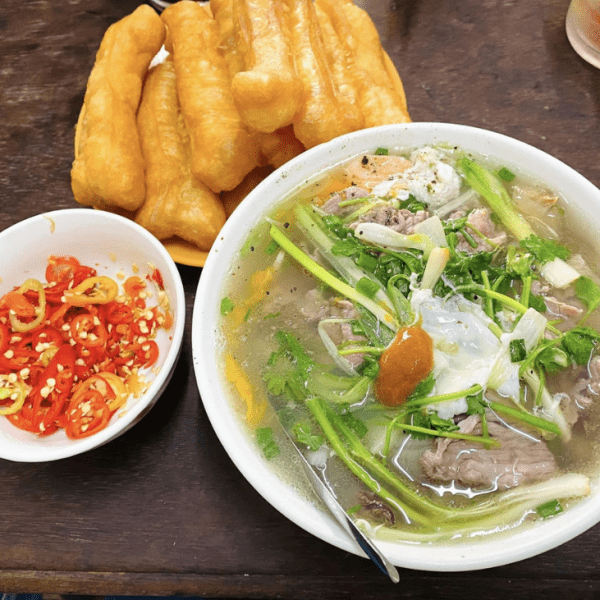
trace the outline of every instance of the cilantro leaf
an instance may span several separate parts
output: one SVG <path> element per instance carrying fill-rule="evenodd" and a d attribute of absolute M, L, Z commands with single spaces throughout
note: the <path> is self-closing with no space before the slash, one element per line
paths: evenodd
<path fill-rule="evenodd" d="M 408 199 L 399 202 L 399 208 L 411 211 L 411 212 L 415 213 L 421 210 L 427 210 L 427 204 L 421 201 L 417 200 L 414 195 L 410 194 Z"/>
<path fill-rule="evenodd" d="M 280 449 L 274 438 L 273 432 L 270 427 L 256 428 L 256 439 L 259 446 L 262 450 L 264 457 L 270 460 L 276 457 L 280 454 Z"/>
<path fill-rule="evenodd" d="M 537 367 L 543 369 L 546 373 L 550 374 L 558 372 L 569 366 L 569 358 L 566 352 L 560 348 L 552 347 L 547 347 L 538 354 L 535 361 Z"/>
<path fill-rule="evenodd" d="M 483 399 L 483 390 L 478 394 L 466 397 L 467 405 L 467 415 L 474 415 L 472 414 L 484 415 L 486 411 L 487 406 L 487 402 Z"/>
<path fill-rule="evenodd" d="M 432 430 L 432 434 L 421 432 L 410 431 L 412 436 L 417 439 L 424 439 L 432 437 L 436 437 L 433 432 L 438 431 L 444 431 L 448 432 L 457 430 L 460 428 L 450 419 L 442 419 L 437 412 L 431 412 L 427 413 L 423 412 L 418 412 L 413 415 L 412 420 L 413 425 L 422 428 Z"/>
<path fill-rule="evenodd" d="M 347 410 L 340 414 L 340 419 L 360 438 L 364 437 L 368 431 L 367 425 L 353 413 Z"/>
<path fill-rule="evenodd" d="M 570 256 L 570 251 L 562 245 L 552 240 L 540 238 L 539 236 L 531 235 L 520 241 L 520 245 L 534 256 L 536 260 L 543 264 L 558 258 L 566 261 Z"/>
<path fill-rule="evenodd" d="M 586 276 L 580 276 L 575 283 L 575 292 L 578 298 L 584 302 L 587 307 L 589 312 L 593 311 L 600 303 L 600 287 L 592 280 Z"/>
<path fill-rule="evenodd" d="M 570 330 L 565 333 L 562 342 L 562 347 L 577 365 L 586 365 L 592 352 L 600 340 L 600 333 L 590 327 L 584 326 L 582 327 L 576 327 Z"/>
<path fill-rule="evenodd" d="M 323 445 L 324 441 L 321 435 L 316 435 L 312 433 L 310 423 L 306 422 L 300 422 L 293 425 L 292 431 L 297 442 L 306 446 L 311 450 L 316 451 Z"/>
<path fill-rule="evenodd" d="M 409 402 L 414 399 L 426 397 L 431 393 L 435 385 L 435 380 L 431 371 L 427 377 L 419 382 L 415 388 L 407 398 L 406 401 Z"/>
<path fill-rule="evenodd" d="M 266 382 L 268 391 L 272 394 L 278 396 L 283 394 L 285 390 L 287 379 L 283 373 L 279 373 L 272 370 L 264 372 L 263 378 Z"/>

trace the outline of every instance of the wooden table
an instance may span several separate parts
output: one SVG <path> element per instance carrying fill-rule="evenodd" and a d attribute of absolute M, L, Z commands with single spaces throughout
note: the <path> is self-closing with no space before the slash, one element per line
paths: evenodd
<path fill-rule="evenodd" d="M 0 590 L 8 592 L 44 592 L 86 594 L 185 595 L 256 598 L 386 598 L 390 597 L 505 598 L 556 597 L 567 592 L 574 598 L 591 598 L 600 595 L 600 525 L 555 550 L 517 564 L 480 571 L 453 574 L 403 570 L 399 587 L 387 582 L 368 561 L 329 546 L 290 523 L 259 496 L 234 467 L 215 436 L 202 405 L 194 378 L 189 334 L 194 296 L 201 269 L 180 267 L 186 291 L 188 318 L 182 356 L 171 384 L 153 411 L 128 433 L 104 447 L 77 458 L 37 465 L 0 461 Z M 452 122 L 487 128 L 513 136 L 553 154 L 600 186 L 600 73 L 577 56 L 568 43 L 563 26 L 568 0 L 357 0 L 370 12 L 404 81 L 412 120 Z M 138 6 L 137 0 L 2 0 L 0 16 L 0 230 L 45 210 L 74 207 L 69 181 L 74 128 L 94 56 L 106 27 Z"/>

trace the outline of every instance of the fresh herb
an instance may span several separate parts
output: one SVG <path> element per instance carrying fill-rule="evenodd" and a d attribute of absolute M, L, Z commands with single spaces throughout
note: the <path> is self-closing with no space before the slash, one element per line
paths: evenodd
<path fill-rule="evenodd" d="M 221 300 L 220 309 L 220 311 L 221 315 L 225 316 L 233 311 L 235 307 L 233 301 L 228 297 L 226 297 Z"/>
<path fill-rule="evenodd" d="M 375 296 L 380 287 L 379 285 L 367 277 L 363 277 L 357 282 L 356 287 L 356 291 L 371 299 Z"/>
<path fill-rule="evenodd" d="M 596 309 L 600 303 L 600 287 L 592 280 L 586 276 L 580 276 L 575 283 L 575 292 L 578 298 L 584 302 L 588 310 L 580 322 L 580 324 L 586 319 L 588 315 Z"/>
<path fill-rule="evenodd" d="M 359 374 L 374 379 L 376 378 L 379 371 L 379 363 L 378 358 L 366 355 L 368 356 L 364 356 L 363 362 L 358 369 Z"/>
<path fill-rule="evenodd" d="M 457 166 L 464 176 L 468 185 L 482 196 L 500 222 L 515 236 L 517 240 L 522 240 L 534 234 L 533 230 L 526 220 L 516 209 L 511 198 L 503 184 L 502 180 L 495 174 L 467 157 L 464 157 L 458 161 Z"/>
<path fill-rule="evenodd" d="M 267 370 L 263 376 L 267 386 L 267 390 L 272 394 L 276 396 L 282 395 L 284 393 L 287 380 L 285 374 L 276 372 L 272 370 Z"/>
<path fill-rule="evenodd" d="M 570 252 L 567 248 L 553 240 L 541 238 L 536 235 L 531 235 L 520 241 L 521 247 L 527 250 L 538 261 L 542 264 L 544 264 L 558 258 L 562 260 L 567 260 L 570 256 Z"/>
<path fill-rule="evenodd" d="M 376 155 L 389 155 L 389 150 L 386 148 L 380 147 L 376 149 L 375 154 Z"/>
<path fill-rule="evenodd" d="M 268 427 L 256 428 L 256 440 L 264 455 L 268 460 L 272 460 L 280 454 L 280 449 L 274 438 L 272 428 Z"/>
<path fill-rule="evenodd" d="M 421 398 L 427 397 L 433 390 L 435 386 L 435 379 L 433 373 L 429 373 L 429 375 L 419 382 L 414 389 L 407 398 L 406 401 L 409 402 Z"/>
<path fill-rule="evenodd" d="M 592 352 L 597 346 L 600 339 L 600 334 L 593 328 L 585 326 L 576 327 L 566 332 L 562 340 L 562 347 L 577 365 L 584 365 L 588 362 Z"/>
<path fill-rule="evenodd" d="M 514 180 L 516 176 L 515 174 L 505 167 L 501 167 L 498 172 L 498 176 L 503 180 L 507 182 L 510 182 Z"/>
<path fill-rule="evenodd" d="M 351 411 L 346 409 L 340 413 L 340 418 L 343 423 L 360 438 L 364 437 L 368 431 L 367 425 Z"/>
<path fill-rule="evenodd" d="M 273 240 L 271 240 L 267 246 L 265 248 L 265 253 L 269 255 L 271 255 L 275 253 L 279 249 L 279 245 Z"/>
<path fill-rule="evenodd" d="M 512 339 L 509 344 L 509 349 L 511 360 L 511 362 L 515 363 L 523 361 L 527 355 L 527 351 L 525 345 L 525 340 L 521 338 L 517 339 Z"/>
<path fill-rule="evenodd" d="M 555 373 L 565 369 L 571 363 L 568 354 L 563 349 L 552 346 L 548 346 L 540 351 L 535 360 L 536 367 L 543 369 L 543 371 L 549 374 Z"/>
<path fill-rule="evenodd" d="M 540 505 L 536 509 L 539 516 L 545 519 L 555 515 L 561 513 L 563 510 L 562 506 L 559 501 L 555 499 Z"/>
<path fill-rule="evenodd" d="M 414 195 L 410 194 L 408 198 L 405 200 L 400 201 L 398 208 L 408 210 L 415 213 L 421 210 L 426 210 L 428 205 L 424 202 L 418 200 Z"/>
<path fill-rule="evenodd" d="M 506 265 L 506 269 L 509 274 L 514 277 L 521 278 L 528 276 L 531 272 L 532 266 L 534 262 L 534 258 L 532 254 L 528 252 L 524 252 L 513 245 L 507 247 Z"/>
<path fill-rule="evenodd" d="M 323 445 L 323 438 L 321 435 L 312 433 L 310 424 L 306 421 L 297 423 L 293 426 L 292 431 L 297 442 L 306 446 L 311 450 L 316 451 Z"/>

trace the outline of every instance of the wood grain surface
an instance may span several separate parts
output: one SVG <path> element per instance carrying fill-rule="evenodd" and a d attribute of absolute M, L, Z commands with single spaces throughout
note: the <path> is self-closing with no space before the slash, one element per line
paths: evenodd
<path fill-rule="evenodd" d="M 162 399 L 143 421 L 117 440 L 84 456 L 40 465 L 0 461 L 0 590 L 8 592 L 151 595 L 190 595 L 211 597 L 315 599 L 360 598 L 557 598 L 566 593 L 572 598 L 600 598 L 600 525 L 569 543 L 531 559 L 504 567 L 459 573 L 401 570 L 401 584 L 389 584 L 368 561 L 334 548 L 298 528 L 265 502 L 237 471 L 216 438 L 201 403 L 193 373 L 190 338 L 192 307 L 201 269 L 180 267 L 187 298 L 188 320 L 181 361 Z M 563 28 L 568 0 L 357 0 L 370 13 L 403 80 L 412 120 L 461 123 L 504 133 L 551 153 L 600 186 L 600 72 L 579 58 L 570 47 Z M 73 154 L 73 131 L 95 54 L 106 28 L 141 3 L 135 0 L 1 0 L 0 15 L 0 230 L 45 210 L 75 207 L 68 178 Z"/>

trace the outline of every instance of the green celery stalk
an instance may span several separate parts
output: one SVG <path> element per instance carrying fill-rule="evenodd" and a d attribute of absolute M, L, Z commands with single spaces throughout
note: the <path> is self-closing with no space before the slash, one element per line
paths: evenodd
<path fill-rule="evenodd" d="M 270 232 L 271 237 L 279 244 L 281 248 L 285 251 L 301 265 L 317 278 L 325 283 L 334 290 L 356 303 L 361 304 L 378 318 L 380 322 L 387 326 L 391 330 L 395 331 L 399 328 L 399 324 L 395 316 L 388 311 L 385 307 L 360 293 L 356 289 L 337 278 L 311 258 L 306 254 L 284 235 L 278 227 L 271 225 Z"/>
<path fill-rule="evenodd" d="M 519 241 L 535 234 L 528 222 L 516 210 L 511 199 L 500 178 L 490 171 L 467 157 L 463 157 L 458 163 L 458 167 L 465 177 L 467 184 L 479 194 L 481 195 L 503 224 Z"/>

